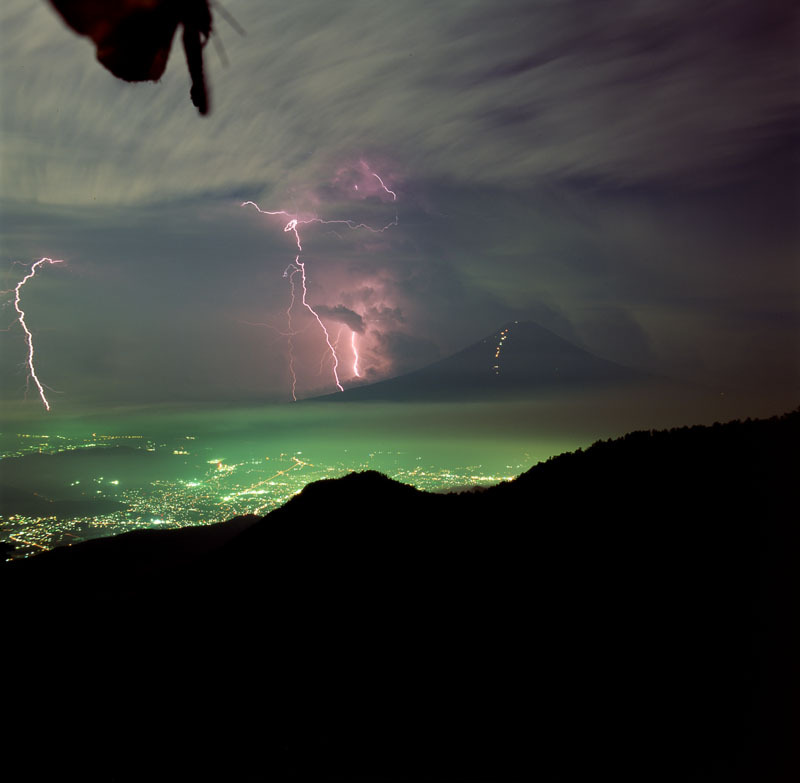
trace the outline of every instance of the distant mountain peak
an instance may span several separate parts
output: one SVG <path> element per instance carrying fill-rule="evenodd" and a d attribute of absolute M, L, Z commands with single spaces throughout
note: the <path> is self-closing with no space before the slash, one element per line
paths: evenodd
<path fill-rule="evenodd" d="M 410 373 L 315 399 L 340 402 L 381 400 L 398 402 L 485 399 L 530 395 L 549 389 L 562 387 L 579 389 L 632 381 L 644 377 L 643 373 L 600 358 L 562 338 L 534 321 L 508 321 L 494 332 L 450 356 Z"/>

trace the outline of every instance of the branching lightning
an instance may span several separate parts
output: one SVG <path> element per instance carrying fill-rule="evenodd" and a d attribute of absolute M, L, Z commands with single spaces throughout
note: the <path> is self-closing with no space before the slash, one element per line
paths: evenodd
<path fill-rule="evenodd" d="M 281 216 L 288 219 L 282 231 L 294 234 L 295 245 L 298 251 L 293 262 L 284 269 L 283 277 L 288 279 L 290 288 L 290 301 L 286 313 L 288 328 L 287 332 L 289 352 L 289 371 L 291 379 L 292 399 L 296 402 L 297 382 L 292 337 L 295 333 L 292 328 L 292 314 L 297 298 L 295 283 L 295 277 L 299 272 L 301 289 L 300 302 L 314 318 L 322 333 L 329 353 L 332 359 L 332 372 L 335 385 L 339 391 L 344 391 L 339 375 L 340 360 L 337 352 L 338 340 L 333 344 L 328 330 L 319 314 L 307 300 L 307 278 L 305 262 L 300 260 L 303 249 L 299 227 L 314 224 L 329 225 L 340 224 L 352 230 L 365 230 L 376 234 L 384 232 L 400 223 L 397 211 L 392 221 L 380 227 L 376 227 L 350 219 L 325 219 L 318 217 L 304 217 L 286 210 L 264 210 L 254 201 L 245 201 L 240 206 L 252 206 L 261 214 L 271 216 Z M 366 172 L 377 180 L 382 190 L 396 202 L 398 194 L 387 187 L 383 179 L 362 162 L 362 166 Z M 359 368 L 359 356 L 356 344 L 356 332 L 352 331 L 351 346 L 354 358 L 353 373 L 355 377 L 362 377 Z M 353 186 L 358 191 L 358 185 Z"/>
<path fill-rule="evenodd" d="M 63 261 L 49 258 L 42 258 L 32 264 L 29 273 L 14 287 L 14 306 L 17 313 L 17 319 L 23 330 L 28 351 L 27 355 L 26 364 L 28 375 L 28 383 L 33 380 L 46 411 L 50 411 L 50 404 L 45 394 L 44 387 L 36 372 L 34 361 L 34 353 L 33 336 L 26 322 L 25 313 L 21 306 L 21 289 L 36 273 L 43 264 L 52 264 L 63 263 Z"/>
<path fill-rule="evenodd" d="M 339 360 L 335 347 L 331 342 L 329 333 L 323 322 L 318 314 L 307 301 L 307 288 L 306 281 L 305 264 L 299 260 L 299 254 L 295 260 L 294 264 L 300 272 L 301 276 L 302 295 L 301 300 L 302 303 L 316 320 L 322 331 L 327 345 L 333 359 L 333 367 L 332 371 L 336 385 L 340 392 L 345 390 L 340 382 L 338 371 Z"/>
<path fill-rule="evenodd" d="M 382 179 L 377 173 L 371 172 L 374 177 L 378 180 L 381 186 L 387 193 L 391 195 L 394 201 L 396 201 L 397 197 L 395 192 L 390 190 L 384 183 Z"/>

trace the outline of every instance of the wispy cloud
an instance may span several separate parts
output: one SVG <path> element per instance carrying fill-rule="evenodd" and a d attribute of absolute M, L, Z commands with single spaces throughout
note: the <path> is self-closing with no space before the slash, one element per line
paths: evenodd
<path fill-rule="evenodd" d="M 412 177 L 422 175 L 475 185 L 528 186 L 533 180 L 584 177 L 615 183 L 669 182 L 691 187 L 750 176 L 757 157 L 786 139 L 798 118 L 797 14 L 793 3 L 720 2 L 711 4 L 573 0 L 557 2 L 364 2 L 264 4 L 229 3 L 248 36 L 240 39 L 219 20 L 231 64 L 224 70 L 209 46 L 206 50 L 214 109 L 211 117 L 201 121 L 188 100 L 188 77 L 179 52 L 174 54 L 161 85 L 131 85 L 116 80 L 95 62 L 92 44 L 69 31 L 43 1 L 7 0 L 2 9 L 3 43 L 3 192 L 18 198 L 67 203 L 102 201 L 126 203 L 183 196 L 260 181 L 271 184 L 315 181 L 340 154 L 379 153 L 397 160 Z"/>

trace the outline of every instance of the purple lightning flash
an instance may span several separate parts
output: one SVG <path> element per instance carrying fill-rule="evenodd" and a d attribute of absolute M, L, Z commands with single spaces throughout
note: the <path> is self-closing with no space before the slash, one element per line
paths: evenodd
<path fill-rule="evenodd" d="M 284 271 L 283 276 L 288 279 L 290 286 L 290 302 L 286 312 L 288 326 L 289 368 L 292 381 L 292 400 L 297 401 L 296 392 L 297 380 L 294 367 L 294 360 L 292 344 L 292 312 L 296 299 L 295 282 L 294 277 L 299 272 L 301 284 L 301 303 L 315 319 L 321 330 L 333 363 L 332 371 L 336 387 L 340 391 L 345 391 L 338 374 L 339 360 L 335 345 L 331 340 L 330 335 L 320 316 L 307 301 L 307 280 L 305 264 L 300 259 L 303 250 L 298 226 L 316 223 L 326 225 L 341 224 L 352 230 L 362 229 L 375 233 L 382 233 L 391 227 L 400 224 L 397 211 L 393 220 L 382 227 L 378 228 L 348 219 L 327 220 L 318 217 L 302 218 L 286 210 L 271 211 L 262 209 L 258 204 L 252 201 L 244 201 L 241 206 L 252 206 L 261 214 L 272 216 L 283 216 L 289 219 L 282 230 L 286 233 L 293 233 L 298 251 L 294 260 Z M 362 162 L 363 166 L 371 176 L 377 179 L 382 189 L 396 201 L 397 197 L 396 193 L 388 188 L 381 177 L 370 170 L 368 166 Z M 358 368 L 358 355 L 355 342 L 355 331 L 350 342 L 355 356 L 354 373 L 357 377 L 361 377 Z"/>

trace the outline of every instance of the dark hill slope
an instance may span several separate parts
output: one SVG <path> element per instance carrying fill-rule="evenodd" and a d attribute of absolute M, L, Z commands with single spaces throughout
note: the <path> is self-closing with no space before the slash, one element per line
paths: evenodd
<path fill-rule="evenodd" d="M 117 779 L 208 779 L 327 778 L 591 780 L 790 780 L 793 641 L 797 568 L 796 485 L 799 412 L 779 419 L 635 434 L 550 460 L 509 483 L 477 494 L 429 495 L 370 472 L 312 484 L 286 505 L 219 544 L 172 565 L 165 557 L 138 582 L 123 574 L 124 554 L 113 569 L 102 566 L 102 542 L 95 542 L 91 558 L 80 547 L 7 567 L 4 582 L 12 651 L 14 739 L 37 718 L 36 743 L 70 737 L 70 760 L 89 736 L 92 750 L 77 754 L 83 778 L 113 769 Z M 92 722 L 73 727 L 75 703 L 90 708 Z M 143 538 L 129 559 L 143 563 Z M 164 535 L 151 543 L 162 550 Z"/>

